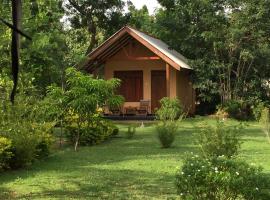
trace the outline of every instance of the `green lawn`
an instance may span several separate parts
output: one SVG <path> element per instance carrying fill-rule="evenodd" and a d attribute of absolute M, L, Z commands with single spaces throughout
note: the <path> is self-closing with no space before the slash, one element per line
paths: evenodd
<path fill-rule="evenodd" d="M 211 123 L 215 121 L 205 118 L 186 119 L 182 124 L 175 142 L 172 148 L 168 149 L 161 149 L 156 138 L 153 125 L 149 124 L 145 124 L 145 128 L 138 128 L 134 139 L 125 139 L 123 132 L 126 130 L 127 124 L 118 124 L 121 131 L 119 137 L 113 139 L 101 145 L 90 147 L 81 147 L 78 152 L 74 152 L 71 147 L 58 150 L 46 160 L 34 164 L 29 170 L 10 171 L 0 175 L 0 199 L 178 199 L 175 194 L 174 179 L 176 169 L 181 166 L 182 161 L 185 152 L 193 151 L 194 152 L 199 151 L 193 141 L 194 125 L 206 120 Z M 264 167 L 264 172 L 270 175 L 270 145 L 256 123 L 250 123 L 245 132 L 240 157 L 251 163 Z"/>

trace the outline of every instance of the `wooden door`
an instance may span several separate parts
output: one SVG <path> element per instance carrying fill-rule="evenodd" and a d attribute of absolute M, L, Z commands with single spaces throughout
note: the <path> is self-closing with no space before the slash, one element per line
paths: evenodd
<path fill-rule="evenodd" d="M 161 99 L 166 96 L 167 93 L 166 88 L 166 71 L 162 70 L 163 71 L 151 71 L 151 107 L 152 113 L 158 108 L 160 107 L 160 102 L 159 104 L 160 99 Z"/>
<path fill-rule="evenodd" d="M 125 97 L 125 101 L 128 102 L 138 102 L 143 99 L 143 71 L 115 71 L 114 73 L 114 77 L 119 79 L 121 80 L 121 84 L 119 88 L 118 89 L 118 94 L 119 94 Z"/>

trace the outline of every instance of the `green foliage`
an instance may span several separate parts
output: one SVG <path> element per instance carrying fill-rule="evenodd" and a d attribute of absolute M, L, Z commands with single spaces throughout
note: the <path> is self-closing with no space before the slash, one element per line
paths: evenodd
<path fill-rule="evenodd" d="M 159 38 L 168 43 L 170 47 L 178 51 L 188 58 L 190 64 L 194 70 L 193 79 L 194 87 L 197 89 L 198 99 L 202 102 L 208 101 L 215 105 L 219 103 L 224 103 L 228 100 L 233 99 L 256 97 L 263 100 L 267 98 L 266 91 L 262 84 L 262 80 L 268 80 L 270 75 L 270 70 L 269 61 L 270 57 L 269 28 L 270 23 L 268 19 L 270 12 L 268 1 L 252 1 L 248 0 L 234 1 L 216 1 L 204 0 L 182 1 L 158 0 L 165 8 L 159 10 L 155 17 L 155 23 L 151 24 L 152 33 Z"/>
<path fill-rule="evenodd" d="M 9 139 L 5 137 L 0 136 L 0 173 L 3 169 L 4 170 L 9 168 L 9 162 L 11 159 L 13 155 L 12 150 L 12 141 Z"/>
<path fill-rule="evenodd" d="M 10 148 L 13 156 L 9 159 L 8 164 L 5 168 L 15 169 L 28 166 L 32 164 L 35 160 L 43 157 L 48 155 L 50 147 L 53 141 L 51 131 L 55 124 L 53 123 L 44 123 L 41 113 L 43 113 L 42 107 L 38 107 L 37 101 L 40 101 L 36 95 L 35 90 L 30 80 L 26 81 L 23 73 L 20 78 L 21 81 L 18 87 L 20 91 L 18 94 L 14 105 L 11 105 L 8 99 L 8 94 L 10 90 L 9 84 L 10 80 L 8 77 L 0 77 L 0 88 L 2 85 L 3 89 L 0 91 L 3 95 L 3 99 L 1 99 L 0 110 L 0 137 L 4 137 L 11 141 L 11 146 Z"/>
<path fill-rule="evenodd" d="M 90 37 L 86 54 L 93 50 L 103 39 L 104 35 L 107 37 L 112 34 L 116 31 L 121 28 L 121 25 L 124 25 L 124 21 L 122 24 L 123 16 L 121 12 L 124 6 L 124 1 L 120 0 L 115 0 L 93 1 L 83 0 L 79 1 L 69 0 L 66 1 L 65 10 L 66 15 L 69 16 L 69 20 L 71 25 L 73 29 L 83 29 L 87 30 L 88 34 Z"/>
<path fill-rule="evenodd" d="M 130 125 L 129 127 L 128 125 L 128 130 L 125 132 L 126 136 L 128 139 L 132 139 L 134 136 L 136 132 L 136 126 L 132 125 Z"/>
<path fill-rule="evenodd" d="M 260 121 L 261 115 L 265 107 L 266 106 L 264 102 L 260 101 L 259 102 L 252 106 L 252 110 L 254 118 L 256 121 Z"/>
<path fill-rule="evenodd" d="M 230 158 L 238 154 L 240 147 L 241 142 L 240 141 L 240 137 L 242 129 L 242 125 L 232 126 L 228 126 L 224 123 L 226 122 L 217 121 L 215 125 L 215 126 L 206 125 L 206 126 L 198 128 L 200 132 L 197 136 L 197 139 L 203 153 L 206 157 L 213 157 L 224 156 L 228 158 Z"/>
<path fill-rule="evenodd" d="M 162 123 L 156 126 L 157 135 L 160 142 L 163 148 L 169 148 L 171 146 L 175 139 L 176 134 L 178 127 L 177 123 L 175 122 L 165 122 L 167 123 Z"/>
<path fill-rule="evenodd" d="M 245 120 L 252 119 L 252 111 L 251 106 L 247 101 L 233 100 L 229 100 L 231 101 L 227 101 L 223 106 L 223 108 L 229 115 L 229 117 L 240 120 Z"/>
<path fill-rule="evenodd" d="M 261 117 L 260 122 L 263 130 L 266 135 L 267 139 L 268 137 L 269 144 L 270 142 L 270 113 L 269 108 L 265 107 L 262 111 L 261 113 Z"/>
<path fill-rule="evenodd" d="M 116 109 L 120 109 L 120 107 L 124 104 L 125 100 L 126 99 L 122 96 L 120 95 L 116 95 L 112 98 L 108 99 L 107 103 L 109 107 L 110 110 Z"/>
<path fill-rule="evenodd" d="M 75 144 L 77 135 L 80 134 L 80 139 L 79 143 L 84 146 L 93 145 L 99 144 L 107 140 L 113 136 L 117 135 L 119 130 L 118 129 L 115 125 L 108 121 L 102 119 L 97 118 L 89 125 L 85 124 L 81 127 L 80 131 L 82 132 L 78 133 L 78 131 L 79 131 L 76 125 L 72 126 L 67 126 L 67 136 L 72 143 Z"/>
<path fill-rule="evenodd" d="M 261 169 L 248 164 L 245 162 L 232 159 L 228 159 L 224 157 L 217 157 L 212 159 L 208 159 L 194 155 L 189 155 L 184 161 L 184 163 L 181 169 L 177 171 L 176 182 L 177 190 L 182 199 L 187 200 L 191 199 L 210 200 L 226 200 L 228 199 L 265 200 L 270 198 L 268 191 L 270 186 L 270 182 L 261 171 Z"/>
<path fill-rule="evenodd" d="M 140 9 L 136 9 L 132 2 L 129 2 L 128 5 L 128 10 L 127 17 L 128 25 L 142 31 L 151 32 L 151 27 L 154 21 L 154 16 L 150 16 L 149 13 L 148 8 L 145 6 L 144 6 Z"/>
<path fill-rule="evenodd" d="M 156 130 L 157 132 L 158 138 L 163 148 L 168 148 L 171 146 L 174 141 L 176 132 L 178 128 L 178 122 L 182 120 L 183 116 L 183 109 L 180 102 L 177 98 L 173 99 L 168 98 L 170 97 L 165 97 L 160 100 L 161 107 L 156 111 L 157 119 L 161 120 L 162 122 L 156 126 Z M 174 121 L 177 120 L 179 121 Z"/>
<path fill-rule="evenodd" d="M 34 124 L 27 121 L 23 122 L 21 121 L 19 127 L 16 123 L 15 125 L 9 124 L 6 125 L 6 128 L 9 128 L 8 132 L 5 131 L 5 129 L 2 129 L 2 135 L 12 141 L 12 147 L 11 147 L 13 155 L 9 162 L 10 168 L 15 169 L 29 166 L 37 159 L 43 158 L 49 155 L 51 146 L 54 140 L 50 132 L 53 125 L 43 124 Z"/>
<path fill-rule="evenodd" d="M 156 111 L 157 119 L 164 121 L 168 121 L 166 120 L 172 121 L 180 117 L 183 113 L 183 109 L 180 102 L 177 98 L 173 99 L 170 99 L 169 97 L 165 97 L 160 100 L 161 107 Z"/>
<path fill-rule="evenodd" d="M 14 132 L 10 137 L 13 143 L 13 154 L 14 154 L 13 158 L 10 162 L 10 166 L 12 169 L 16 169 L 29 166 L 35 161 L 36 157 L 37 150 L 36 148 L 38 145 L 38 136 L 34 135 L 33 133 L 29 132 L 29 127 L 25 124 L 23 124 L 19 131 L 20 132 Z"/>
<path fill-rule="evenodd" d="M 71 131 L 73 136 L 76 135 L 75 140 L 75 150 L 77 150 L 78 145 L 80 142 L 80 137 L 91 132 L 94 132 L 90 135 L 97 134 L 101 132 L 105 133 L 107 131 L 97 130 L 97 133 L 93 129 L 102 129 L 102 127 L 97 127 L 93 124 L 97 123 L 96 117 L 100 121 L 99 115 L 98 108 L 105 106 L 109 101 L 115 106 L 120 104 L 123 100 L 122 96 L 115 95 L 115 90 L 120 84 L 120 80 L 116 79 L 105 80 L 103 79 L 96 79 L 91 76 L 87 74 L 84 74 L 74 68 L 68 68 L 66 71 L 67 80 L 67 84 L 65 89 L 55 86 L 48 87 L 47 104 L 49 109 L 52 117 L 57 121 L 61 120 L 65 122 L 65 125 L 70 126 L 74 126 L 75 124 L 77 130 Z M 96 143 L 94 138 L 92 143 Z M 89 130 L 85 130 L 87 126 Z M 91 144 L 91 137 L 89 142 Z M 100 140 L 103 141 L 102 137 Z"/>

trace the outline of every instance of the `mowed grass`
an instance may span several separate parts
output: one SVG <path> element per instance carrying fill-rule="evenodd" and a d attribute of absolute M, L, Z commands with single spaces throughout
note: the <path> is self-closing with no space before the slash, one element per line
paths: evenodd
<path fill-rule="evenodd" d="M 126 139 L 123 132 L 127 129 L 128 123 L 123 123 L 119 124 L 120 132 L 119 136 L 103 144 L 90 147 L 80 147 L 79 152 L 74 152 L 72 147 L 67 147 L 61 150 L 57 150 L 47 159 L 34 164 L 31 168 L 17 171 L 10 171 L 0 175 L 0 199 L 178 199 L 174 183 L 176 170 L 182 165 L 182 161 L 186 152 L 198 152 L 199 148 L 194 143 L 195 139 L 194 134 L 196 130 L 195 126 L 202 122 L 215 123 L 215 120 L 207 118 L 197 118 L 193 119 L 188 119 L 182 122 L 175 141 L 173 147 L 168 149 L 161 149 L 156 136 L 155 129 L 153 124 L 145 124 L 145 128 L 137 128 L 136 136 L 132 139 Z M 251 163 L 262 166 L 266 175 L 270 175 L 270 146 L 257 123 L 253 122 L 248 124 L 242 139 L 243 141 L 241 152 L 239 157 Z M 238 123 L 234 121 L 228 122 L 232 124 Z"/>

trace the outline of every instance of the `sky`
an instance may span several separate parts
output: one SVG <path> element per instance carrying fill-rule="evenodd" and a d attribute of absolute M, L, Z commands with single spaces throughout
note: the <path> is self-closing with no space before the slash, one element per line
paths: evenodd
<path fill-rule="evenodd" d="M 148 9 L 150 14 L 153 14 L 155 9 L 161 6 L 159 4 L 157 1 L 158 0 L 131 0 L 131 1 L 137 9 L 143 8 L 141 7 L 144 5 L 146 5 Z"/>

